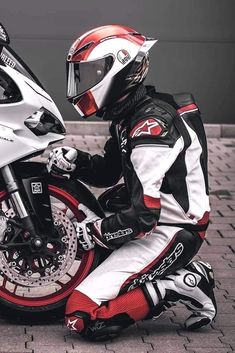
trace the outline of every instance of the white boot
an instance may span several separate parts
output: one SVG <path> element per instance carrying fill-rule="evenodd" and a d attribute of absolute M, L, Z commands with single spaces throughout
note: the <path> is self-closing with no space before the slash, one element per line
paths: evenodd
<path fill-rule="evenodd" d="M 215 318 L 217 310 L 216 303 L 213 291 L 214 285 L 213 271 L 209 264 L 201 261 L 193 261 L 185 267 L 166 277 L 160 280 L 155 280 L 153 284 L 157 289 L 159 291 L 164 302 L 176 302 L 178 301 L 184 304 L 189 310 L 193 312 L 191 316 L 185 321 L 185 327 L 189 329 L 197 329 L 210 323 Z"/>

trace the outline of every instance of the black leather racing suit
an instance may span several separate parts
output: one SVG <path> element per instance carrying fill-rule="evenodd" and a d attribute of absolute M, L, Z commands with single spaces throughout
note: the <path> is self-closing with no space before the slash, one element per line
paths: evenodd
<path fill-rule="evenodd" d="M 153 87 L 147 88 L 141 85 L 127 107 L 116 115 L 112 112 L 105 113 L 113 116 L 113 121 L 110 127 L 111 138 L 106 142 L 104 149 L 104 156 L 94 155 L 79 151 L 76 173 L 76 177 L 91 185 L 99 187 L 108 187 L 116 184 L 123 175 L 125 187 L 126 205 L 122 205 L 122 210 L 93 224 L 89 224 L 101 245 L 111 248 L 115 248 L 132 239 L 144 237 L 159 225 L 179 226 L 189 230 L 199 232 L 202 236 L 207 227 L 210 208 L 209 209 L 207 170 L 207 149 L 205 135 L 202 122 L 192 95 L 188 94 L 171 95 L 156 93 Z"/>

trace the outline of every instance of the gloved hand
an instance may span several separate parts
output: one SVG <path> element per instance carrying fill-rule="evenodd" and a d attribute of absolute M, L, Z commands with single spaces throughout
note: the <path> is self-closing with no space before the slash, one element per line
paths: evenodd
<path fill-rule="evenodd" d="M 77 150 L 74 148 L 66 146 L 62 146 L 64 147 L 60 147 L 53 149 L 48 158 L 47 167 L 48 172 L 56 176 L 65 178 L 69 179 L 70 178 L 70 174 L 76 169 L 76 164 L 74 163 L 76 160 L 78 156 Z"/>
<path fill-rule="evenodd" d="M 77 234 L 78 240 L 78 241 L 82 247 L 85 251 L 88 251 L 94 248 L 95 244 L 95 243 L 91 234 L 91 231 L 89 227 L 87 227 L 86 223 L 81 223 L 75 222 L 73 223 Z"/>
<path fill-rule="evenodd" d="M 78 239 L 79 242 L 85 251 L 88 251 L 94 248 L 95 244 L 95 242 L 91 233 L 91 229 L 88 224 L 89 223 L 93 223 L 100 219 L 100 217 L 96 215 L 96 214 L 83 204 L 79 204 L 78 209 L 82 211 L 86 216 L 86 218 L 81 222 L 73 222 L 77 235 Z"/>

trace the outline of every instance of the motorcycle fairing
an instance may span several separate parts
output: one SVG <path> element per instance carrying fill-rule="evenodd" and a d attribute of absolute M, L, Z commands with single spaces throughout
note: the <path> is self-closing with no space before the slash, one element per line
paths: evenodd
<path fill-rule="evenodd" d="M 21 58 L 15 52 L 8 44 L 4 43 L 1 46 L 1 40 L 0 42 L 0 61 L 1 65 L 9 66 L 13 68 L 36 83 L 39 86 L 43 89 L 44 89 L 42 84 L 41 83 L 31 70 Z"/>
<path fill-rule="evenodd" d="M 50 96 L 38 85 L 33 81 L 12 68 L 6 66 L 0 65 L 0 76 L 2 71 L 11 77 L 20 90 L 23 99 L 20 102 L 1 104 L 0 115 L 0 168 L 3 166 L 23 158 L 23 157 L 46 149 L 50 143 L 64 139 L 63 135 L 51 132 L 49 132 L 43 136 L 37 136 L 28 128 L 24 124 L 27 118 L 31 116 L 42 108 L 44 108 L 50 112 L 60 121 L 61 125 L 65 127 L 61 114 Z"/>

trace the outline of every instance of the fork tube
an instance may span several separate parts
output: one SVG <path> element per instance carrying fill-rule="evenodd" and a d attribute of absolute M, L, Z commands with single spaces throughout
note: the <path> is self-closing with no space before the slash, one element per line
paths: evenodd
<path fill-rule="evenodd" d="M 13 205 L 18 214 L 21 219 L 25 218 L 29 216 L 19 192 L 19 188 L 16 180 L 15 179 L 13 171 L 10 164 L 1 168 L 1 172 L 4 180 L 6 184 L 7 191 L 9 192 Z"/>

